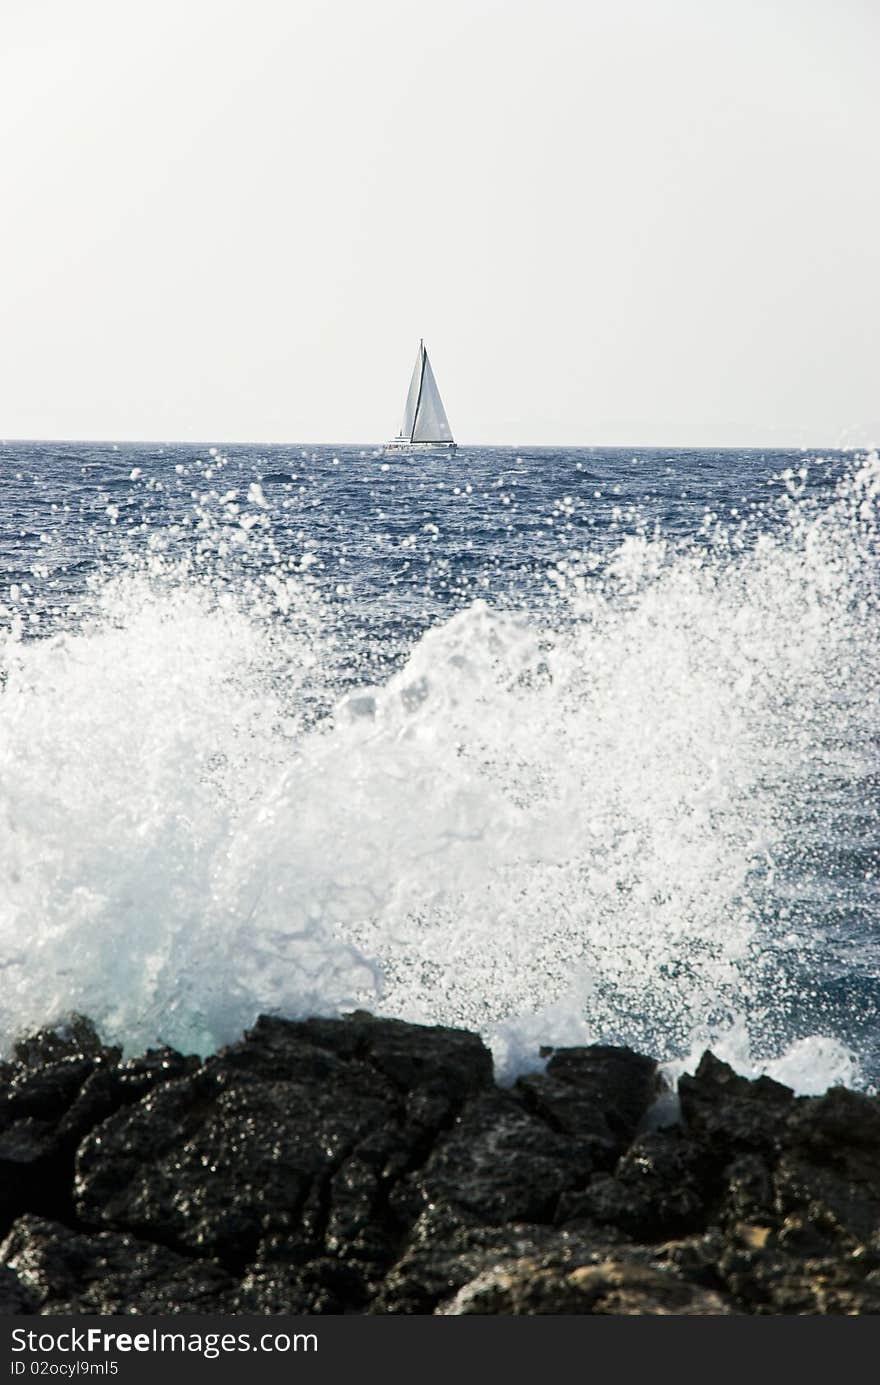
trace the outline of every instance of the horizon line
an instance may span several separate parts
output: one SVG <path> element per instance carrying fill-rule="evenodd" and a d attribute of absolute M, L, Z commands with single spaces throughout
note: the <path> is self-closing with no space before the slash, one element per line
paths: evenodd
<path fill-rule="evenodd" d="M 653 450 L 782 451 L 816 451 L 849 452 L 874 449 L 880 444 L 880 440 L 855 443 L 747 442 L 676 442 L 668 441 L 646 442 L 529 442 L 493 443 L 472 441 L 456 442 L 456 448 L 512 450 L 520 449 L 553 450 L 614 450 L 626 451 L 641 448 Z M 115 447 L 129 446 L 208 447 L 261 447 L 284 448 L 320 447 L 325 448 L 359 448 L 372 451 L 382 451 L 387 444 L 383 442 L 296 439 L 288 441 L 214 437 L 193 439 L 117 437 L 0 437 L 0 447 L 23 444 L 93 445 Z"/>

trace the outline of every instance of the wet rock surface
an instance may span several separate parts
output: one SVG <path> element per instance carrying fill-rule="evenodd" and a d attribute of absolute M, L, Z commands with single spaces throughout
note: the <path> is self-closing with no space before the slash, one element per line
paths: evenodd
<path fill-rule="evenodd" d="M 694 1075 L 680 1079 L 680 1119 L 671 1124 L 654 1060 L 627 1050 L 598 1046 L 555 1050 L 543 1069 L 502 1090 L 494 1084 L 490 1055 L 476 1035 L 447 1028 L 415 1026 L 358 1013 L 343 1019 L 292 1022 L 263 1017 L 241 1040 L 204 1061 L 161 1049 L 124 1062 L 84 1018 L 22 1040 L 0 1074 L 0 1314 L 86 1313 L 657 1314 L 847 1314 L 880 1312 L 880 1099 L 836 1088 L 821 1097 L 801 1098 L 769 1079 L 748 1082 L 708 1052 Z"/>

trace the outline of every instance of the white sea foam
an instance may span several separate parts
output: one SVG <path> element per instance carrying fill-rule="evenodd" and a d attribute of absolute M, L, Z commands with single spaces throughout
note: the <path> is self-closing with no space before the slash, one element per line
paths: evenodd
<path fill-rule="evenodd" d="M 713 1053 L 743 1075 L 754 1078 L 765 1075 L 792 1088 L 798 1095 L 816 1095 L 837 1084 L 855 1087 L 862 1085 L 863 1073 L 857 1056 L 841 1041 L 830 1036 L 815 1035 L 796 1039 L 773 1058 L 756 1059 L 744 1017 L 740 1018 L 727 1032 L 718 1032 L 712 1035 L 711 1044 Z M 695 1071 L 705 1044 L 697 1044 L 687 1056 L 676 1058 L 662 1065 L 663 1075 L 673 1088 L 681 1074 Z"/>
<path fill-rule="evenodd" d="M 674 551 L 661 537 L 631 536 L 606 563 L 570 559 L 552 574 L 568 605 L 565 619 L 501 612 L 480 601 L 428 631 L 385 684 L 350 691 L 318 725 L 307 714 L 307 690 L 339 654 L 299 575 L 273 576 L 245 592 L 159 558 L 94 584 L 91 615 L 59 633 L 27 643 L 14 616 L 0 650 L 5 682 L 0 699 L 0 1032 L 6 1040 L 77 1008 L 131 1048 L 158 1040 L 204 1051 L 233 1037 L 263 1009 L 293 1016 L 363 1005 L 404 1018 L 475 1026 L 490 1038 L 503 1076 L 539 1063 L 542 1044 L 624 1040 L 679 1064 L 711 1042 L 744 1070 L 765 1070 L 804 1089 L 857 1076 L 856 1059 L 833 1035 L 785 1031 L 800 1009 L 797 987 L 814 942 L 808 871 L 784 875 L 793 842 L 824 841 L 838 832 L 841 787 L 876 773 L 880 645 L 872 571 L 880 464 L 871 458 L 820 514 L 799 500 L 794 477 L 786 523 L 752 543 L 741 530 L 718 531 L 704 544 Z"/>

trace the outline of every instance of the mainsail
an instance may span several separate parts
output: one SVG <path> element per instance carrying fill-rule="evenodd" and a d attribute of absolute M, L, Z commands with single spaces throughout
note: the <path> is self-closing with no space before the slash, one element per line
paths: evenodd
<path fill-rule="evenodd" d="M 450 443 L 452 439 L 451 430 L 424 344 L 421 341 L 408 392 L 400 437 L 410 442 L 433 443 Z"/>

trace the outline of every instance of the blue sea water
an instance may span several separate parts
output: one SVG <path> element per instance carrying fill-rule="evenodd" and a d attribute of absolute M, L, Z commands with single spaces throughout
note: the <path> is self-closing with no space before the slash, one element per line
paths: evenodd
<path fill-rule="evenodd" d="M 453 457 L 385 456 L 371 448 L 5 442 L 0 459 L 0 1039 L 79 1009 L 131 1048 L 159 1039 L 202 1052 L 230 1039 L 261 1010 L 293 1015 L 365 1007 L 404 1018 L 469 1025 L 485 1033 L 503 1074 L 535 1063 L 541 1043 L 628 1042 L 681 1069 L 709 1043 L 743 1071 L 768 1071 L 806 1091 L 839 1079 L 871 1087 L 878 1079 L 880 800 L 877 458 L 851 452 L 460 448 Z"/>

